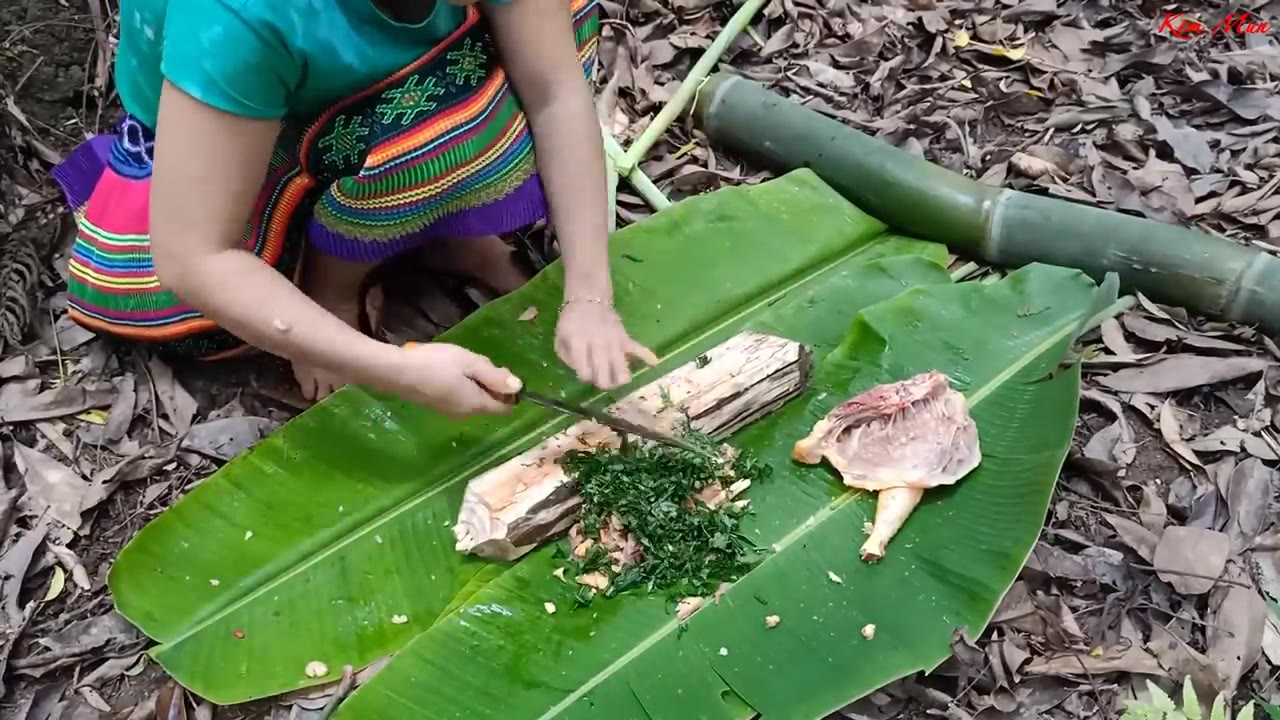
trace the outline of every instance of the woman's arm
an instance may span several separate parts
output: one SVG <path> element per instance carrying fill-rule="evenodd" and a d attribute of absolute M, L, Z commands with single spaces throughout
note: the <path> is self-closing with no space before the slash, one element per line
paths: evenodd
<path fill-rule="evenodd" d="M 485 5 L 506 72 L 528 118 L 534 138 L 539 171 L 560 245 L 565 273 L 565 306 L 558 331 L 557 351 L 583 380 L 608 389 L 629 382 L 628 354 L 655 364 L 655 356 L 628 336 L 611 307 L 613 292 L 610 278 L 608 248 L 608 204 L 603 149 L 590 89 L 578 60 L 568 0 L 512 0 L 508 3 Z"/>
<path fill-rule="evenodd" d="M 230 332 L 257 347 L 294 361 L 328 369 L 346 380 L 389 391 L 460 416 L 478 411 L 501 411 L 506 407 L 473 383 L 506 393 L 514 377 L 480 357 L 454 346 L 430 344 L 406 350 L 368 338 L 317 304 L 285 277 L 241 246 L 243 230 L 264 179 L 279 127 L 278 121 L 250 119 L 226 113 L 200 102 L 167 82 L 160 97 L 151 192 L 151 241 L 156 273 L 162 285 Z M 475 383 L 458 382 L 462 375 Z"/>
<path fill-rule="evenodd" d="M 160 97 L 151 194 L 151 236 L 155 269 L 161 284 L 226 329 L 254 346 L 293 360 L 326 368 L 357 382 L 372 382 L 386 366 L 394 348 L 366 337 L 311 300 L 288 279 L 243 248 L 241 240 L 247 220 L 265 177 L 279 126 L 278 121 L 250 119 L 226 113 L 198 101 L 171 84 L 165 84 Z"/>
<path fill-rule="evenodd" d="M 512 0 L 503 4 L 486 5 L 505 70 L 529 120 L 535 140 L 538 165 L 564 258 L 566 297 L 612 298 L 607 247 L 607 192 L 603 150 L 589 86 L 577 57 L 568 0 Z"/>

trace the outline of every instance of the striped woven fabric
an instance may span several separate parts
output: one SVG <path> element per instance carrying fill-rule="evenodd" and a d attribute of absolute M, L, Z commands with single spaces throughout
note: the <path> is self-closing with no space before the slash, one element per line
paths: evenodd
<path fill-rule="evenodd" d="M 514 229 L 545 217 L 545 201 L 535 177 L 532 139 L 525 116 L 501 66 L 492 36 L 473 7 L 468 20 L 441 48 L 379 85 L 360 94 L 320 118 L 303 139 L 302 164 L 311 175 L 337 178 L 319 197 L 309 229 L 312 242 L 320 250 L 354 261 L 379 260 L 436 237 L 485 235 L 495 232 L 484 227 L 496 221 Z M 574 0 L 571 6 L 579 58 L 588 77 L 593 75 L 599 32 L 599 7 L 595 0 Z M 349 163 L 359 157 L 359 168 L 354 172 Z"/>
<path fill-rule="evenodd" d="M 440 237 L 473 237 L 510 232 L 545 218 L 547 205 L 534 166 L 532 138 L 524 115 L 500 65 L 488 25 L 472 6 L 463 25 L 437 47 L 393 76 L 335 105 L 306 128 L 284 127 L 243 238 L 245 248 L 292 279 L 305 241 L 321 252 L 354 261 L 376 262 Z M 148 224 L 153 132 L 129 116 L 111 140 L 98 137 L 84 144 L 55 172 L 76 215 L 79 231 L 70 262 L 70 314 L 76 321 L 99 332 L 156 345 L 164 353 L 213 359 L 247 350 L 243 343 L 159 285 L 151 258 Z M 575 35 L 585 74 L 593 75 L 600 23 L 598 0 L 572 0 Z"/>

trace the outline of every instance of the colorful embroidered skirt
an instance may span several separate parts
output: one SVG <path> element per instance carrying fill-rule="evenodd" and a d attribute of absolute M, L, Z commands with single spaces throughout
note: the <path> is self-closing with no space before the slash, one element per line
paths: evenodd
<path fill-rule="evenodd" d="M 304 246 L 349 261 L 376 262 L 442 237 L 475 237 L 510 232 L 545 218 L 547 207 L 534 162 L 532 138 L 525 117 L 501 67 L 487 23 L 473 5 L 463 25 L 437 47 L 395 75 L 336 105 L 306 127 L 283 126 L 267 177 L 243 235 L 244 247 L 292 279 Z M 116 134 L 93 137 L 54 171 L 80 227 L 69 261 L 69 312 L 76 322 L 101 333 L 153 345 L 164 354 L 211 359 L 246 351 L 245 344 L 159 285 L 151 259 L 148 223 L 154 132 L 133 117 L 125 117 Z M 588 78 L 592 78 L 598 41 L 599 7 L 597 0 L 572 0 L 578 54 Z"/>

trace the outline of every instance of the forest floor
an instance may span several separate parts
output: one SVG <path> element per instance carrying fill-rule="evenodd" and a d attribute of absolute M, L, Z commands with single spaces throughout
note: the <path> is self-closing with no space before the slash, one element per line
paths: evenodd
<path fill-rule="evenodd" d="M 0 716 L 28 720 L 163 717 L 173 686 L 144 653 L 148 642 L 113 613 L 106 574 L 119 549 L 136 531 L 231 457 L 305 407 L 286 367 L 270 357 L 178 368 L 96 337 L 65 318 L 66 251 L 74 229 L 48 171 L 81 140 L 112 125 L 119 111 L 111 80 L 116 8 L 105 0 L 15 0 L 0 7 L 0 458 L 5 480 L 0 487 Z M 1089 361 L 1076 438 L 1035 551 L 987 632 L 933 674 L 902 680 L 842 710 L 847 718 L 1112 718 L 1149 678 L 1191 678 L 1199 688 L 1280 704 L 1280 475 L 1280 347 L 1258 331 L 1141 300 L 1133 309 L 1099 329 L 1102 354 Z M 1270 253 L 1280 253 L 1280 0 L 1234 4 L 1116 0 L 773 0 L 726 54 L 724 65 L 880 139 L 985 183 L 1042 193 L 1199 228 Z M 599 108 L 602 120 L 625 144 L 646 125 L 735 9 L 726 0 L 603 0 L 606 10 Z M 766 177 L 714 151 L 685 118 L 668 132 L 641 167 L 674 199 Z M 456 323 L 484 299 L 468 289 L 442 286 L 393 296 L 387 334 L 425 338 Z M 324 702 L 311 698 L 216 710 L 216 717 L 317 717 Z M 1231 10 L 1273 25 L 1258 32 L 1212 31 Z M 622 223 L 635 222 L 649 211 L 624 185 L 618 196 Z M 548 255 L 540 232 L 523 239 Z"/>

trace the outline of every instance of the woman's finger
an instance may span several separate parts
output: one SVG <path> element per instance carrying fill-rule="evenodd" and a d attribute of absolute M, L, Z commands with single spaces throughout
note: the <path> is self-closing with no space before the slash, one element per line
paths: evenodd
<path fill-rule="evenodd" d="M 626 349 L 627 355 L 637 358 L 651 367 L 659 364 L 659 358 L 651 350 L 628 337 L 626 343 Z"/>
<path fill-rule="evenodd" d="M 594 383 L 594 367 L 592 363 L 591 342 L 583 342 L 579 340 L 574 342 L 571 348 L 571 352 L 573 360 L 571 367 L 576 371 L 579 381 L 589 384 Z"/>
<path fill-rule="evenodd" d="M 622 386 L 627 384 L 631 381 L 632 377 L 629 366 L 626 350 L 625 341 L 621 339 L 615 339 L 611 345 L 609 355 L 612 368 L 615 386 Z"/>

